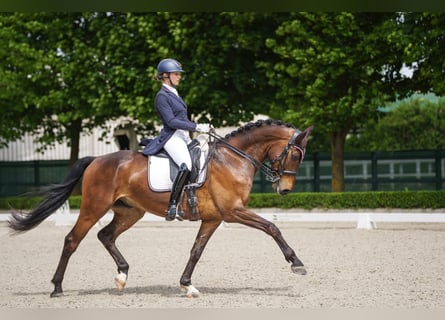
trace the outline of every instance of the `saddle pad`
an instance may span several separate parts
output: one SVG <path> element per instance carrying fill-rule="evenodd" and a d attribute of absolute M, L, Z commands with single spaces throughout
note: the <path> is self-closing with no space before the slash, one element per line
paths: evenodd
<path fill-rule="evenodd" d="M 148 177 L 149 185 L 150 189 L 156 192 L 166 192 L 171 190 L 173 183 L 172 179 L 170 177 L 170 159 L 153 155 L 148 157 Z M 197 182 L 199 186 L 205 182 L 206 174 L 206 167 L 204 170 L 200 167 Z M 201 151 L 200 158 L 200 163 L 204 164 L 206 159 L 204 151 Z"/>
<path fill-rule="evenodd" d="M 160 192 L 167 191 L 171 191 L 172 185 L 173 183 L 170 177 L 170 166 L 168 158 L 159 157 L 151 155 L 148 160 L 149 170 L 148 177 L 150 189 L 154 191 Z"/>

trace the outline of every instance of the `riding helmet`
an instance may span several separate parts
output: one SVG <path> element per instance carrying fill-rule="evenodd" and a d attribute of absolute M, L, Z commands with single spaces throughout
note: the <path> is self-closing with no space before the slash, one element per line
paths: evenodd
<path fill-rule="evenodd" d="M 157 76 L 160 80 L 162 73 L 181 72 L 185 72 L 182 68 L 181 63 L 174 59 L 168 58 L 169 59 L 164 59 L 160 61 L 157 67 Z"/>

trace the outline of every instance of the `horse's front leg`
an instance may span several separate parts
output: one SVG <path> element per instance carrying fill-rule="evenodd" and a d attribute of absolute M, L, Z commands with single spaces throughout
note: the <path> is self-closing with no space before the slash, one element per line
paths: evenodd
<path fill-rule="evenodd" d="M 263 231 L 272 237 L 276 242 L 285 256 L 286 261 L 292 263 L 291 268 L 292 271 L 297 274 L 304 275 L 306 274 L 306 270 L 302 262 L 296 255 L 294 251 L 287 243 L 284 239 L 279 229 L 276 225 L 269 221 L 259 216 L 253 212 L 243 207 L 238 207 L 240 208 L 236 208 L 224 217 L 224 221 L 229 222 L 233 222 L 240 223 L 244 225 L 252 227 Z"/>
<path fill-rule="evenodd" d="M 200 258 L 204 249 L 210 238 L 221 222 L 219 219 L 215 221 L 203 221 L 201 225 L 195 241 L 193 246 L 191 250 L 189 259 L 184 271 L 181 277 L 180 282 L 181 287 L 186 290 L 186 297 L 199 297 L 200 293 L 191 283 L 191 277 L 196 265 Z"/>

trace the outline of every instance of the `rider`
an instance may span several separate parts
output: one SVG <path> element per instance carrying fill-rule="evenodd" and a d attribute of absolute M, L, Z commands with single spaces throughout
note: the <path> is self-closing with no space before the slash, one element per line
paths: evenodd
<path fill-rule="evenodd" d="M 162 122 L 163 127 L 159 135 L 148 144 L 142 152 L 146 155 L 153 155 L 159 152 L 162 148 L 166 151 L 179 167 L 179 171 L 174 180 L 173 184 L 166 216 L 166 221 L 171 221 L 175 219 L 183 220 L 184 212 L 178 210 L 179 201 L 185 185 L 188 180 L 192 166 L 191 158 L 187 146 L 191 141 L 190 132 L 194 132 L 209 133 L 209 124 L 198 124 L 188 119 L 187 110 L 187 105 L 179 95 L 177 89 L 181 76 L 184 71 L 181 65 L 176 59 L 162 59 L 157 66 L 157 74 L 154 79 L 161 81 L 162 85 L 156 96 L 154 105 Z"/>

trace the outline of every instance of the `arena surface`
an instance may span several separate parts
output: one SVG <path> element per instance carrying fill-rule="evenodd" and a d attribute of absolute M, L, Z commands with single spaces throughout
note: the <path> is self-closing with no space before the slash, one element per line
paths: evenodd
<path fill-rule="evenodd" d="M 356 223 L 336 222 L 275 222 L 288 242 L 306 266 L 308 273 L 304 276 L 293 274 L 275 242 L 263 232 L 235 224 L 221 226 L 210 240 L 193 274 L 192 283 L 201 293 L 201 298 L 186 298 L 179 287 L 179 279 L 185 266 L 200 222 L 140 222 L 121 236 L 116 243 L 131 266 L 126 288 L 120 293 L 115 286 L 116 265 L 96 237 L 99 227 L 95 226 L 83 241 L 70 260 L 63 284 L 65 296 L 58 298 L 50 298 L 53 287 L 50 281 L 57 265 L 65 236 L 70 231 L 71 226 L 57 226 L 48 220 L 33 230 L 18 236 L 10 236 L 6 222 L 0 222 L 0 258 L 1 262 L 0 283 L 0 308 L 260 308 L 420 308 L 425 309 L 445 307 L 445 223 L 379 223 L 378 228 L 371 230 L 356 229 Z"/>

